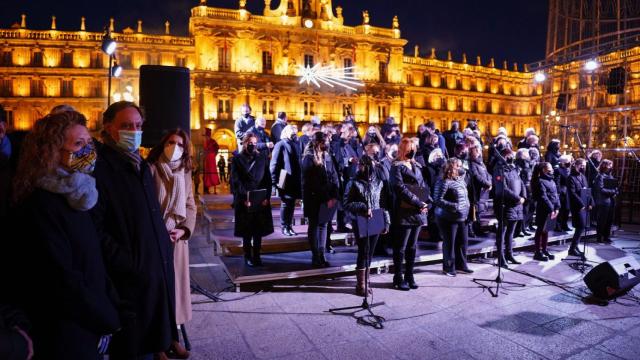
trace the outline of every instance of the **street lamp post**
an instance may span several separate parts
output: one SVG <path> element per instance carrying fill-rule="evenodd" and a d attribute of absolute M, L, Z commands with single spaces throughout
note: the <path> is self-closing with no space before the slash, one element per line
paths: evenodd
<path fill-rule="evenodd" d="M 116 41 L 112 37 L 109 28 L 107 28 L 103 37 L 102 44 L 102 51 L 109 56 L 108 77 L 107 107 L 111 102 L 111 88 L 112 76 L 119 76 L 119 72 L 122 70 L 119 70 L 117 75 L 114 74 L 114 62 L 115 52 L 117 45 Z"/>
<path fill-rule="evenodd" d="M 591 150 L 592 144 L 592 139 L 593 119 L 595 108 L 595 88 L 596 70 L 599 66 L 599 63 L 594 59 L 586 61 L 584 68 L 587 72 L 590 72 L 591 78 L 591 101 L 589 115 L 589 137 L 587 143 L 587 148 Z"/>

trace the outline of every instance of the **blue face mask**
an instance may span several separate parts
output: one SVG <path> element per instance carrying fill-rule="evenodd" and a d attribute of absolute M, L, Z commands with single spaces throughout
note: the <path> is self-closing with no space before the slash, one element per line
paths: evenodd
<path fill-rule="evenodd" d="M 139 149 L 142 141 L 142 131 L 119 130 L 119 140 L 117 143 L 118 146 L 126 151 L 133 152 Z"/>

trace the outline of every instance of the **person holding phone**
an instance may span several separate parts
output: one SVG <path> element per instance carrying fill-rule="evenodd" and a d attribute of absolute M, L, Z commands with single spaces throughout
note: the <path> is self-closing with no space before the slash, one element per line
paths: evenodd
<path fill-rule="evenodd" d="M 430 192 L 422 176 L 422 167 L 414 160 L 417 153 L 417 142 L 409 138 L 403 138 L 398 147 L 397 159 L 391 168 L 390 179 L 392 190 L 395 195 L 394 204 L 394 229 L 395 233 L 393 247 L 393 254 L 394 272 L 393 285 L 395 289 L 405 291 L 418 288 L 413 272 L 420 228 L 427 224 L 427 217 L 428 205 L 431 201 Z M 402 266 L 403 258 L 405 262 L 405 270 L 403 279 Z"/>
<path fill-rule="evenodd" d="M 266 153 L 257 151 L 258 137 L 252 133 L 247 133 L 242 141 L 242 151 L 232 159 L 230 179 L 233 191 L 233 202 L 235 222 L 234 235 L 243 239 L 243 247 L 245 262 L 248 267 L 262 266 L 262 261 L 260 255 L 262 238 L 274 232 L 270 201 L 271 187 L 271 177 L 269 171 L 269 161 Z M 250 200 L 251 192 L 264 190 L 265 197 L 260 204 L 253 204 Z"/>
<path fill-rule="evenodd" d="M 316 132 L 309 146 L 305 150 L 302 165 L 304 216 L 308 218 L 308 238 L 312 255 L 312 266 L 317 267 L 329 267 L 330 265 L 325 257 L 328 224 L 332 221 L 320 216 L 332 211 L 337 207 L 339 183 L 338 175 L 332 162 L 332 158 L 329 153 L 329 144 L 326 135 L 322 132 Z"/>
<path fill-rule="evenodd" d="M 532 195 L 537 204 L 536 209 L 536 224 L 537 228 L 534 236 L 535 248 L 534 260 L 543 261 L 553 260 L 556 257 L 547 251 L 548 233 L 546 222 L 549 220 L 557 219 L 561 205 L 559 195 L 553 175 L 554 170 L 550 162 L 541 162 L 535 167 L 532 182 Z"/>

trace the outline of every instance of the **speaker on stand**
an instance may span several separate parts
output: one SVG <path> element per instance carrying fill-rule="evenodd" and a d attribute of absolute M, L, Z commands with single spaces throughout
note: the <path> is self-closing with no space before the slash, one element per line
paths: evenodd
<path fill-rule="evenodd" d="M 142 65 L 140 69 L 140 78 L 139 82 L 140 94 L 140 104 L 145 116 L 145 121 L 143 125 L 143 133 L 142 146 L 147 147 L 152 147 L 158 144 L 167 131 L 177 128 L 181 128 L 190 135 L 190 73 L 188 68 L 180 67 L 149 65 Z"/>

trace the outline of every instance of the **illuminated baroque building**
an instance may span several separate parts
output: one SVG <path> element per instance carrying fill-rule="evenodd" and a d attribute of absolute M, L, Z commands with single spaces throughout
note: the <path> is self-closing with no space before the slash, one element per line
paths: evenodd
<path fill-rule="evenodd" d="M 407 49 L 407 41 L 401 37 L 400 22 L 397 17 L 389 18 L 390 29 L 370 26 L 370 13 L 363 11 L 361 25 L 345 26 L 341 7 L 333 8 L 331 0 L 282 0 L 278 2 L 266 0 L 263 15 L 253 14 L 246 9 L 246 1 L 239 1 L 239 9 L 221 9 L 207 6 L 206 0 L 201 0 L 199 5 L 191 9 L 188 37 L 172 36 L 168 21 L 163 35 L 144 34 L 140 20 L 135 30 L 130 27 L 116 33 L 113 19 L 109 25 L 118 44 L 117 61 L 125 69 L 120 79 L 114 79 L 113 96 L 137 96 L 139 66 L 145 64 L 186 66 L 192 70 L 192 130 L 214 127 L 214 136 L 223 146 L 234 147 L 232 127 L 241 103 L 250 102 L 255 115 L 273 120 L 278 111 L 286 111 L 292 121 L 307 121 L 314 115 L 325 121 L 340 121 L 350 108 L 358 123 L 380 123 L 390 115 L 401 122 L 404 131 L 414 132 L 418 124 L 431 118 L 440 129 L 447 129 L 451 120 L 479 119 L 481 129 L 488 134 L 495 134 L 499 126 L 505 126 L 510 133 L 517 136 L 527 127 L 540 128 L 550 107 L 542 108 L 543 85 L 533 83 L 534 73 L 516 65 L 496 64 L 493 59 L 483 61 L 478 57 L 468 62 L 466 56 L 454 60 L 451 55 L 437 57 L 433 48 L 429 57 L 420 57 L 418 49 Z M 0 31 L 0 102 L 8 109 L 12 126 L 17 129 L 27 129 L 54 105 L 64 103 L 74 106 L 87 115 L 94 130 L 106 103 L 108 58 L 100 49 L 103 34 L 86 31 L 83 17 L 79 31 L 59 31 L 53 18 L 50 30 L 29 30 L 23 14 L 20 24 Z M 318 63 L 340 67 L 354 66 L 365 85 L 356 92 L 341 88 L 319 87 L 299 83 L 299 66 L 310 66 Z"/>

